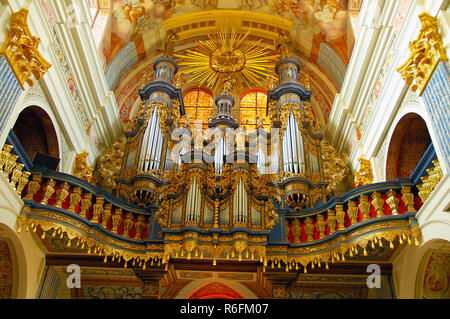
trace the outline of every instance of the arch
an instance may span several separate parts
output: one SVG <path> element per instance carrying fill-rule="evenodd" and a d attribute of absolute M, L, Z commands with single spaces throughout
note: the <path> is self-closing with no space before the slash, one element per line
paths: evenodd
<path fill-rule="evenodd" d="M 200 87 L 191 87 L 183 92 L 183 98 L 185 110 L 185 113 L 190 115 L 191 119 L 191 125 L 196 121 L 200 121 L 205 129 L 208 125 L 209 119 L 213 110 L 214 101 L 212 92 L 208 88 Z M 183 125 L 185 122 L 185 117 L 180 120 L 180 125 Z"/>
<path fill-rule="evenodd" d="M 399 178 L 409 178 L 411 174 L 414 170 L 431 141 L 430 133 L 428 131 L 427 125 L 424 119 L 416 113 L 408 113 L 402 117 L 396 125 L 390 140 L 386 161 L 386 181 L 393 181 Z"/>
<path fill-rule="evenodd" d="M 429 243 L 428 248 L 421 258 L 417 274 L 416 281 L 415 298 L 426 299 L 450 299 L 449 289 L 450 279 L 450 242 L 438 239 Z"/>
<path fill-rule="evenodd" d="M 31 160 L 37 152 L 54 157 L 59 158 L 59 147 L 57 134 L 52 120 L 47 112 L 41 107 L 33 105 L 27 107 L 20 112 L 13 127 L 13 130 Z"/>
<path fill-rule="evenodd" d="M 227 285 L 219 282 L 212 282 L 204 285 L 200 287 L 193 291 L 187 299 L 244 299 L 244 297 L 238 292 Z"/>
<path fill-rule="evenodd" d="M 270 130 L 271 123 L 266 115 L 267 101 L 267 91 L 262 88 L 255 87 L 243 91 L 240 97 L 239 116 L 239 122 L 241 125 L 245 125 L 247 129 L 251 128 L 256 129 L 257 127 L 257 115 L 261 116 L 263 124 L 263 126 L 266 131 Z"/>
<path fill-rule="evenodd" d="M 27 287 L 27 272 L 25 252 L 17 235 L 6 225 L 0 222 L 0 299 L 5 299 L 25 298 Z"/>

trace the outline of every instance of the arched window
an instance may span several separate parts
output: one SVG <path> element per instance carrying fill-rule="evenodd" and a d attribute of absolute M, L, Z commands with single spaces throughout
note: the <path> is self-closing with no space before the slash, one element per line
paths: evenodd
<path fill-rule="evenodd" d="M 253 88 L 243 92 L 240 102 L 240 125 L 246 125 L 247 129 L 256 128 L 257 122 L 257 115 L 260 115 L 262 119 L 264 129 L 269 132 L 270 128 L 270 122 L 266 115 L 267 94 L 264 89 L 257 88 Z"/>
<path fill-rule="evenodd" d="M 19 141 L 30 159 L 32 161 L 36 153 L 40 153 L 44 155 L 48 155 L 59 159 L 59 149 L 57 135 L 51 119 L 45 110 L 37 106 L 29 106 L 20 113 L 14 125 L 13 130 Z"/>
<path fill-rule="evenodd" d="M 213 97 L 210 91 L 206 89 L 202 88 L 193 88 L 186 92 L 183 99 L 184 101 L 185 113 L 190 115 L 190 124 L 193 125 L 195 121 L 200 121 L 203 125 L 204 128 L 206 128 L 208 124 L 210 115 L 211 115 L 213 108 Z M 184 125 L 184 116 L 180 121 L 180 125 Z"/>

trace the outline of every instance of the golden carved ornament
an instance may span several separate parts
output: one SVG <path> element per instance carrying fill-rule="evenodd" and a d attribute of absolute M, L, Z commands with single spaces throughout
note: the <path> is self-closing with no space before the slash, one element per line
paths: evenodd
<path fill-rule="evenodd" d="M 62 207 L 62 205 L 65 200 L 69 194 L 70 185 L 66 182 L 59 184 L 59 188 L 56 191 L 56 201 L 54 205 L 57 207 Z"/>
<path fill-rule="evenodd" d="M 393 241 L 397 239 L 400 246 L 405 243 L 412 244 L 412 238 L 414 237 L 415 246 L 419 245 L 418 239 L 421 235 L 420 228 L 416 225 L 406 220 L 400 220 L 396 221 L 388 221 L 364 227 L 348 234 L 340 234 L 334 239 L 314 246 L 300 247 L 293 247 L 285 249 L 280 249 L 280 247 L 267 247 L 268 258 L 263 262 L 266 267 L 268 262 L 276 264 L 282 262 L 286 264 L 293 264 L 298 271 L 298 265 L 305 267 L 309 265 L 314 268 L 313 264 L 321 268 L 321 263 L 325 264 L 327 269 L 327 262 L 333 263 L 340 260 L 345 261 L 345 254 L 350 258 L 362 252 L 364 256 L 367 256 L 366 246 L 370 245 L 375 248 L 374 244 L 378 244 L 382 248 L 382 243 L 381 238 L 389 242 L 390 249 L 394 249 Z"/>
<path fill-rule="evenodd" d="M 91 222 L 96 223 L 100 222 L 99 221 L 100 216 L 102 215 L 103 211 L 104 198 L 100 197 L 97 197 L 96 200 L 95 204 L 93 204 L 93 206 Z"/>
<path fill-rule="evenodd" d="M 381 194 L 378 192 L 374 192 L 371 196 L 372 200 L 371 204 L 373 205 L 377 213 L 377 217 L 385 216 L 384 215 L 384 201 L 381 197 Z"/>
<path fill-rule="evenodd" d="M 126 138 L 123 136 L 118 139 L 112 143 L 112 144 L 108 149 L 104 150 L 100 156 L 96 166 L 98 174 L 100 175 L 100 182 L 102 186 L 109 187 L 114 187 L 116 183 L 115 184 L 115 179 L 119 177 L 120 172 L 122 164 L 123 157 L 125 152 Z"/>
<path fill-rule="evenodd" d="M 164 54 L 167 56 L 173 56 L 177 40 L 179 39 L 179 37 L 174 30 L 170 30 L 167 35 L 165 41 Z"/>
<path fill-rule="evenodd" d="M 282 32 L 279 36 L 274 42 L 274 46 L 275 48 L 278 52 L 280 54 L 281 58 L 285 58 L 289 57 L 289 53 L 291 44 L 290 36 L 286 32 Z"/>
<path fill-rule="evenodd" d="M 24 198 L 26 200 L 32 200 L 39 189 L 42 181 L 42 177 L 39 175 L 34 175 L 33 174 L 32 179 L 28 184 L 27 191 L 27 193 Z"/>
<path fill-rule="evenodd" d="M 92 193 L 88 192 L 89 193 L 84 193 L 82 200 L 81 198 L 80 211 L 80 216 L 87 218 L 87 212 L 92 205 Z"/>
<path fill-rule="evenodd" d="M 328 210 L 327 215 L 327 223 L 329 227 L 329 232 L 330 234 L 334 232 L 335 232 L 336 228 L 336 220 L 335 211 L 333 210 Z"/>
<path fill-rule="evenodd" d="M 348 200 L 348 208 L 347 213 L 350 219 L 351 223 L 351 225 L 353 225 L 357 223 L 357 220 L 359 211 L 355 201 Z"/>
<path fill-rule="evenodd" d="M 439 33 L 438 26 L 438 19 L 426 13 L 419 14 L 422 26 L 417 39 L 409 43 L 410 55 L 407 61 L 400 67 L 397 70 L 408 85 L 412 85 L 410 90 L 415 91 L 419 90 L 419 97 L 423 94 L 425 89 L 438 65 L 442 61 L 448 61 L 445 48 L 443 44 L 442 37 Z"/>
<path fill-rule="evenodd" d="M 33 81 L 30 77 L 32 73 L 37 80 L 38 80 L 44 75 L 51 66 L 51 64 L 44 59 L 38 51 L 38 47 L 40 43 L 40 39 L 32 35 L 29 29 L 27 21 L 28 10 L 24 8 L 10 16 L 10 27 L 6 38 L 0 50 L 0 55 L 4 55 L 9 63 L 20 85 L 24 90 L 24 84 L 27 83 L 31 86 L 33 85 Z"/>
<path fill-rule="evenodd" d="M 305 224 L 304 226 L 305 232 L 307 236 L 307 241 L 311 241 L 315 240 L 313 238 L 315 227 L 313 223 L 313 219 L 309 217 L 308 216 L 305 220 Z"/>
<path fill-rule="evenodd" d="M 42 190 L 42 199 L 40 203 L 46 205 L 51 197 L 55 191 L 56 182 L 52 179 L 50 179 L 45 185 Z"/>
<path fill-rule="evenodd" d="M 321 239 L 325 237 L 326 225 L 326 223 L 324 219 L 324 215 L 320 214 L 318 214 L 316 218 L 316 227 L 319 233 L 319 238 Z"/>
<path fill-rule="evenodd" d="M 8 159 L 11 155 L 11 153 L 10 153 L 13 148 L 13 146 L 6 144 L 5 143 L 2 150 L 0 153 L 0 170 L 3 171 L 5 166 Z"/>
<path fill-rule="evenodd" d="M 361 210 L 362 216 L 362 220 L 365 220 L 370 219 L 370 204 L 368 200 L 368 196 L 366 195 L 361 195 L 359 198 L 359 209 Z"/>
<path fill-rule="evenodd" d="M 16 186 L 19 181 L 20 177 L 21 177 L 23 172 L 24 164 L 20 163 L 17 163 L 14 168 L 11 175 L 10 183 L 13 189 L 17 191 Z"/>
<path fill-rule="evenodd" d="M 389 206 L 391 210 L 392 215 L 397 215 L 399 214 L 398 209 L 399 200 L 396 196 L 397 194 L 394 190 L 390 189 L 386 194 L 388 198 L 387 198 L 386 202 Z"/>
<path fill-rule="evenodd" d="M 402 197 L 402 199 L 407 208 L 407 211 L 410 212 L 416 212 L 415 208 L 414 207 L 414 194 L 411 193 L 411 187 L 402 187 L 401 191 Z"/>
<path fill-rule="evenodd" d="M 365 159 L 363 158 L 359 158 L 358 161 L 360 162 L 360 166 L 359 170 L 355 173 L 354 181 L 355 185 L 356 188 L 371 184 L 373 180 L 371 170 L 370 160 Z"/>
<path fill-rule="evenodd" d="M 88 182 L 96 185 L 96 181 L 95 176 L 94 178 L 92 174 L 93 170 L 94 169 L 87 164 L 87 159 L 86 159 L 89 154 L 88 152 L 84 152 L 76 155 L 75 161 L 74 176 L 75 176 Z"/>
<path fill-rule="evenodd" d="M 81 197 L 82 191 L 81 187 L 75 187 L 70 195 L 69 202 L 69 206 L 68 210 L 72 211 L 73 213 L 75 210 L 75 208 L 81 200 Z"/>
<path fill-rule="evenodd" d="M 321 155 L 323 164 L 323 168 L 325 177 L 325 181 L 328 183 L 327 190 L 330 192 L 334 190 L 340 182 L 342 182 L 348 173 L 348 169 L 343 158 L 338 154 L 334 147 L 330 145 L 324 137 L 321 142 Z"/>

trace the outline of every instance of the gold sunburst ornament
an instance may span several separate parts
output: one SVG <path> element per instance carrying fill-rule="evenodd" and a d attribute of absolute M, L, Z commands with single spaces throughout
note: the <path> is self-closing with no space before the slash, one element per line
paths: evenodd
<path fill-rule="evenodd" d="M 196 83 L 201 86 L 207 86 L 217 93 L 217 86 L 223 83 L 226 78 L 232 78 L 236 88 L 241 90 L 248 87 L 255 86 L 262 86 L 266 78 L 271 75 L 276 56 L 270 55 L 269 46 L 260 46 L 261 40 L 255 41 L 248 41 L 249 30 L 246 34 L 238 34 L 233 26 L 231 29 L 228 25 L 215 35 L 208 34 L 209 39 L 205 41 L 196 41 L 198 48 L 196 51 L 192 50 L 187 50 L 187 55 L 174 55 L 184 60 L 178 64 L 181 66 L 186 66 L 190 69 L 185 73 L 191 75 L 191 81 Z"/>

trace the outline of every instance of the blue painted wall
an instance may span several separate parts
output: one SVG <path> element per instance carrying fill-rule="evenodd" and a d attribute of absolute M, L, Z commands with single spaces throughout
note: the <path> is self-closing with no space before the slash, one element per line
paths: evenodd
<path fill-rule="evenodd" d="M 445 165 L 448 171 L 450 168 L 450 131 L 449 127 L 450 119 L 450 67 L 447 62 L 443 61 L 438 66 L 423 94 L 423 99 L 428 113 L 432 121 L 433 128 L 436 134 L 437 140 L 437 146 L 442 152 L 445 162 L 440 165 Z"/>
<path fill-rule="evenodd" d="M 14 74 L 8 62 L 4 56 L 0 56 L 0 134 L 5 130 L 5 126 L 20 95 L 22 91 L 21 87 Z"/>

